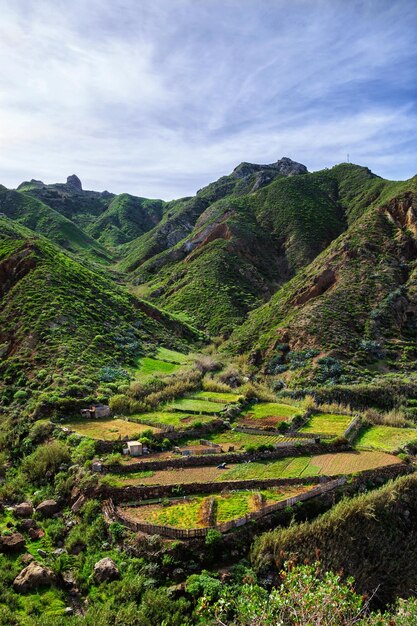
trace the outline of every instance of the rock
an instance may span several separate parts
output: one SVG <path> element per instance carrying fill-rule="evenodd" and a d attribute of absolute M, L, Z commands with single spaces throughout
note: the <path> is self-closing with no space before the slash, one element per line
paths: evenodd
<path fill-rule="evenodd" d="M 64 612 L 64 614 L 68 616 L 72 616 L 74 614 L 74 610 L 73 608 L 68 606 L 69 607 L 65 607 Z"/>
<path fill-rule="evenodd" d="M 42 586 L 50 585 L 55 582 L 55 577 L 51 569 L 40 565 L 34 561 L 33 561 L 18 574 L 13 583 L 13 586 L 16 592 L 23 593 L 30 590 L 36 589 Z"/>
<path fill-rule="evenodd" d="M 19 523 L 18 525 L 20 529 L 26 532 L 30 531 L 28 530 L 37 528 L 37 524 L 35 520 L 31 519 L 22 519 Z"/>
<path fill-rule="evenodd" d="M 27 502 L 23 502 L 15 506 L 14 511 L 15 516 L 19 517 L 20 518 L 30 518 L 32 515 L 34 510 L 32 505 Z"/>
<path fill-rule="evenodd" d="M 41 549 L 38 549 L 37 551 L 40 557 L 44 558 L 48 556 L 48 554 L 45 550 Z"/>
<path fill-rule="evenodd" d="M 66 184 L 71 187 L 75 190 L 78 191 L 82 191 L 82 187 L 81 180 L 74 174 L 67 177 L 67 181 Z"/>
<path fill-rule="evenodd" d="M 14 553 L 19 551 L 25 548 L 25 540 L 23 536 L 18 531 L 10 535 L 3 535 L 0 539 L 0 552 L 7 553 Z"/>
<path fill-rule="evenodd" d="M 110 558 L 106 557 L 97 562 L 94 566 L 93 576 L 95 581 L 99 583 L 106 581 L 110 581 L 115 579 L 119 577 L 119 571 L 114 561 Z"/>
<path fill-rule="evenodd" d="M 86 497 L 84 495 L 80 495 L 76 501 L 74 503 L 71 508 L 71 511 L 74 513 L 78 513 L 83 505 L 86 501 Z"/>
<path fill-rule="evenodd" d="M 45 534 L 43 530 L 40 528 L 30 528 L 28 532 L 30 538 L 34 541 L 41 539 Z"/>
<path fill-rule="evenodd" d="M 53 555 L 57 556 L 61 556 L 63 554 L 67 552 L 64 548 L 58 548 L 53 551 Z"/>
<path fill-rule="evenodd" d="M 58 503 L 55 500 L 51 499 L 49 500 L 45 500 L 40 503 L 36 508 L 36 512 L 41 514 L 46 517 L 50 517 L 51 516 L 58 511 L 59 507 Z"/>
<path fill-rule="evenodd" d="M 21 560 L 22 564 L 26 566 L 27 565 L 34 560 L 34 556 L 29 553 L 26 553 L 22 555 Z"/>

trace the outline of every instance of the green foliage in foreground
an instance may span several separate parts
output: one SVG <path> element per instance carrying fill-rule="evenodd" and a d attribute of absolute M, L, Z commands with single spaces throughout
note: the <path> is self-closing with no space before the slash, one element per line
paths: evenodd
<path fill-rule="evenodd" d="M 417 548 L 417 475 L 410 475 L 389 483 L 381 489 L 341 502 L 328 512 L 310 523 L 297 524 L 287 529 L 278 529 L 260 536 L 255 543 L 253 554 L 254 565 L 260 570 L 274 570 L 295 553 L 300 560 L 313 560 L 319 551 L 324 569 L 344 572 L 355 577 L 357 588 L 361 591 L 372 592 L 377 589 L 379 601 L 390 601 L 393 597 L 405 595 L 417 582 L 417 568 L 415 560 L 409 557 Z"/>

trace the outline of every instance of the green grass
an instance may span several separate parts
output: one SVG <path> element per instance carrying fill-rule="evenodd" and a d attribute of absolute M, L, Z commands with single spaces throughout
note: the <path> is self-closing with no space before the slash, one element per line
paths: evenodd
<path fill-rule="evenodd" d="M 236 450 L 244 448 L 247 445 L 257 446 L 263 444 L 272 444 L 292 440 L 284 436 L 272 434 L 270 435 L 261 435 L 249 434 L 233 430 L 224 431 L 226 432 L 211 434 L 204 437 L 216 444 L 227 446 L 234 446 Z M 186 442 L 190 445 L 192 441 Z"/>
<path fill-rule="evenodd" d="M 141 471 L 131 472 L 127 474 L 123 472 L 117 473 L 118 472 L 113 472 L 100 477 L 100 482 L 103 484 L 114 487 L 123 487 L 127 486 L 131 484 L 133 485 L 142 479 L 152 477 L 155 473 L 151 470 L 143 470 Z"/>
<path fill-rule="evenodd" d="M 150 357 L 144 357 L 138 362 L 137 373 L 139 376 L 139 378 L 146 377 L 150 377 L 156 375 L 170 375 L 174 373 L 179 369 L 180 365 L 176 363 L 173 363 L 157 359 Z"/>
<path fill-rule="evenodd" d="M 156 354 L 156 358 L 164 361 L 168 361 L 172 363 L 181 364 L 185 364 L 190 362 L 190 355 L 186 354 L 173 350 L 163 347 L 158 347 Z"/>
<path fill-rule="evenodd" d="M 242 517 L 254 509 L 252 502 L 254 493 L 249 492 L 234 492 L 220 497 L 216 497 L 217 507 L 217 523 L 222 523 Z"/>
<path fill-rule="evenodd" d="M 167 406 L 173 409 L 179 409 L 185 411 L 195 411 L 199 413 L 220 413 L 224 409 L 226 405 L 219 402 L 220 403 L 211 402 L 207 400 L 202 400 L 190 398 L 179 398 Z"/>
<path fill-rule="evenodd" d="M 129 420 L 135 421 L 136 420 L 145 420 L 150 423 L 156 423 L 164 424 L 168 426 L 172 426 L 177 429 L 188 428 L 197 422 L 206 423 L 215 420 L 214 416 L 199 414 L 188 414 L 184 412 L 168 411 L 157 411 L 140 414 L 136 414 L 129 416 Z"/>
<path fill-rule="evenodd" d="M 361 430 L 355 443 L 356 449 L 364 449 L 369 448 L 388 452 L 392 452 L 397 450 L 412 442 L 417 442 L 417 429 L 405 428 L 399 428 L 381 425 L 370 426 Z"/>
<path fill-rule="evenodd" d="M 253 403 L 249 408 L 242 413 L 241 417 L 246 419 L 261 420 L 267 418 L 278 418 L 277 423 L 281 417 L 283 421 L 287 421 L 303 413 L 302 409 L 298 407 L 286 404 L 267 402 Z"/>
<path fill-rule="evenodd" d="M 342 436 L 354 418 L 352 416 L 323 413 L 319 413 L 311 416 L 306 425 L 301 428 L 299 432 L 308 433 L 313 433 L 329 435 Z"/>
<path fill-rule="evenodd" d="M 207 400 L 212 402 L 221 403 L 234 403 L 238 401 L 242 397 L 238 394 L 230 392 L 217 392 L 203 391 L 199 391 L 194 393 L 189 397 L 196 399 Z"/>

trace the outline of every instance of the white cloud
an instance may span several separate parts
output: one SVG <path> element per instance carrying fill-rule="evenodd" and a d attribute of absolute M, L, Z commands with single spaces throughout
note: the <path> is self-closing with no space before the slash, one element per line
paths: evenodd
<path fill-rule="evenodd" d="M 0 0 L 2 19 L 0 26 L 0 182 L 13 187 L 31 176 L 53 182 L 75 171 L 87 187 L 169 198 L 193 193 L 196 189 L 232 169 L 241 160 L 264 162 L 286 155 L 306 163 L 309 169 L 321 168 L 347 158 L 375 169 L 381 176 L 406 177 L 414 174 L 417 151 L 411 140 L 416 137 L 416 114 L 408 80 L 415 64 L 415 29 L 417 8 L 411 0 L 397 3 L 330 0 L 310 1 L 192 0 L 99 0 L 66 2 L 62 0 Z"/>

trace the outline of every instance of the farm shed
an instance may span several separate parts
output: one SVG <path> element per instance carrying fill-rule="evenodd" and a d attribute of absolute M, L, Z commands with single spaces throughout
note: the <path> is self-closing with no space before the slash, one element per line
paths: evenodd
<path fill-rule="evenodd" d="M 143 452 L 143 448 L 142 444 L 138 441 L 128 441 L 127 443 L 127 447 L 128 453 L 130 456 L 135 457 L 142 456 Z"/>

